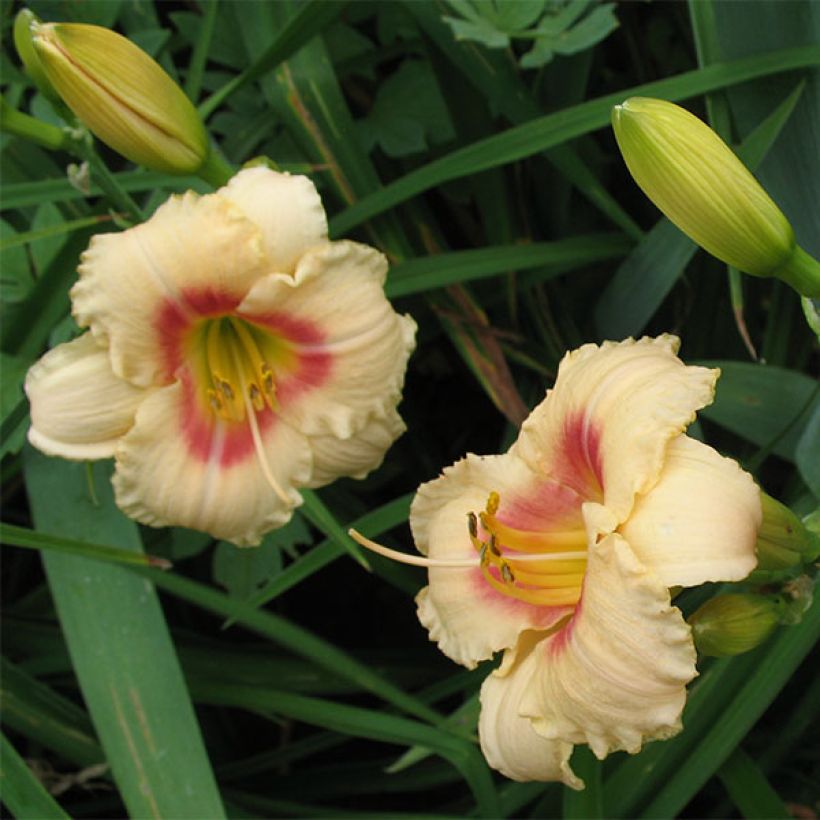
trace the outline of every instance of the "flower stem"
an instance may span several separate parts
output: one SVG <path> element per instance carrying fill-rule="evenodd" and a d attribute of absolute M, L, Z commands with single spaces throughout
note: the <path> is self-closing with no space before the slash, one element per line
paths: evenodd
<path fill-rule="evenodd" d="M 820 263 L 798 245 L 796 245 L 794 251 L 785 265 L 774 274 L 784 281 L 797 291 L 803 296 L 815 299 L 820 298 Z"/>
<path fill-rule="evenodd" d="M 205 162 L 197 171 L 197 175 L 215 188 L 225 185 L 228 181 L 235 173 L 235 169 L 212 147 Z"/>
<path fill-rule="evenodd" d="M 29 140 L 51 150 L 65 150 L 72 151 L 75 147 L 74 141 L 65 130 L 19 111 L 13 108 L 0 96 L 0 131 Z"/>

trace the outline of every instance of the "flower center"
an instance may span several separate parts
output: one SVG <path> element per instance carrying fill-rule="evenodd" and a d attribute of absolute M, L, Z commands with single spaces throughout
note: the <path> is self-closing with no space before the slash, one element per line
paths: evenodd
<path fill-rule="evenodd" d="M 235 317 L 224 317 L 207 321 L 204 332 L 205 361 L 207 372 L 206 395 L 210 406 L 217 417 L 223 420 L 240 422 L 253 412 L 258 412 L 267 408 L 277 410 L 275 383 L 271 366 L 263 354 L 264 343 L 262 332 L 243 320 Z"/>
<path fill-rule="evenodd" d="M 479 554 L 480 567 L 485 580 L 496 590 L 503 594 L 530 604 L 551 606 L 574 605 L 579 601 L 586 565 L 587 537 L 584 529 L 550 532 L 521 530 L 499 521 L 497 515 L 501 499 L 497 492 L 491 492 L 484 510 L 477 515 L 471 511 L 468 515 L 468 529 L 471 542 Z"/>

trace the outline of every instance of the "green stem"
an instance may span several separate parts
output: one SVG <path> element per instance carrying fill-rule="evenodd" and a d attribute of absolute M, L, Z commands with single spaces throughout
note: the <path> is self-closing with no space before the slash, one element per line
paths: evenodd
<path fill-rule="evenodd" d="M 205 162 L 196 172 L 197 175 L 215 188 L 225 185 L 228 181 L 236 172 L 234 168 L 222 157 L 214 147 L 212 147 Z"/>
<path fill-rule="evenodd" d="M 109 170 L 103 161 L 90 144 L 83 144 L 78 153 L 89 165 L 93 178 L 105 195 L 118 210 L 123 212 L 135 222 L 142 222 L 143 216 L 140 207 Z"/>
<path fill-rule="evenodd" d="M 41 121 L 11 107 L 0 96 L 0 131 L 29 140 L 51 150 L 62 150 L 73 151 L 76 143 L 66 131 L 56 126 Z"/>
<path fill-rule="evenodd" d="M 788 284 L 803 296 L 815 299 L 820 298 L 820 263 L 799 246 L 795 246 L 794 251 L 786 264 L 774 274 Z"/>

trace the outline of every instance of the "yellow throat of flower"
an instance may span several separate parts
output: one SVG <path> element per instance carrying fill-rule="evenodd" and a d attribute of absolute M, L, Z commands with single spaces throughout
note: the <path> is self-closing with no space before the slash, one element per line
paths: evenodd
<path fill-rule="evenodd" d="M 206 392 L 209 405 L 220 420 L 241 422 L 254 413 L 268 408 L 277 410 L 275 383 L 272 369 L 262 352 L 261 332 L 235 316 L 208 320 L 203 330 L 205 341 L 205 360 L 208 373 L 208 386 Z"/>
<path fill-rule="evenodd" d="M 489 585 L 502 594 L 530 604 L 547 606 L 574 605 L 579 601 L 586 565 L 587 537 L 584 529 L 549 532 L 521 530 L 499 521 L 497 515 L 501 499 L 497 492 L 491 492 L 484 510 L 477 515 L 471 511 L 468 515 L 468 530 L 472 544 L 478 552 L 482 574 Z M 481 537 L 481 530 L 488 535 Z"/>

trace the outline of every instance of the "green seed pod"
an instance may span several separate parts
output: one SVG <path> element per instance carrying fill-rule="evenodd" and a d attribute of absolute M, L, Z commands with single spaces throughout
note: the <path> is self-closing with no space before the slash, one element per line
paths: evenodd
<path fill-rule="evenodd" d="M 699 653 L 712 656 L 730 656 L 740 654 L 755 648 L 767 638 L 779 623 L 781 606 L 778 601 L 750 593 L 718 595 L 699 608 L 688 620 L 692 629 L 694 642 Z"/>

